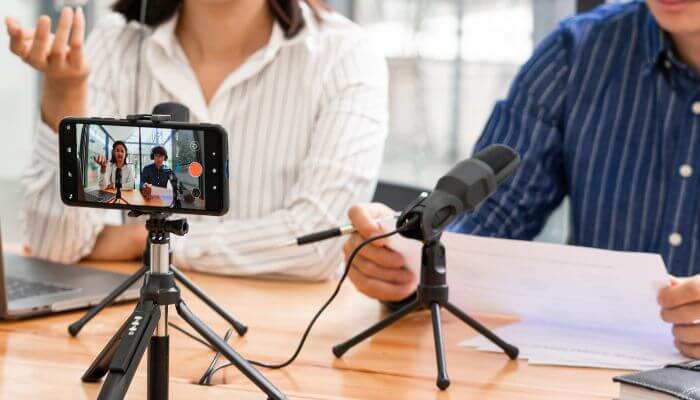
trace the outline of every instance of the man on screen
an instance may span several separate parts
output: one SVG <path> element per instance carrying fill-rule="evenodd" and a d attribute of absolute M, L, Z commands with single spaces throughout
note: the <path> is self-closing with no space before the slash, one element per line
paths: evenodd
<path fill-rule="evenodd" d="M 140 181 L 140 189 L 143 196 L 147 199 L 152 198 L 153 186 L 164 188 L 168 186 L 169 181 L 172 171 L 165 163 L 168 159 L 168 155 L 166 149 L 160 145 L 152 148 L 150 157 L 153 163 L 147 165 L 142 169 Z"/>
<path fill-rule="evenodd" d="M 658 295 L 662 319 L 672 324 L 677 348 L 688 357 L 700 358 L 700 256 L 700 50 L 700 0 L 649 0 L 603 6 L 589 13 L 570 18 L 544 40 L 518 74 L 506 99 L 498 102 L 477 145 L 476 151 L 496 142 L 512 146 L 522 157 L 521 167 L 498 192 L 473 213 L 459 218 L 451 230 L 468 234 L 530 240 L 540 232 L 549 214 L 568 196 L 571 204 L 568 244 L 619 250 L 660 253 L 674 279 Z M 369 296 L 386 301 L 400 301 L 414 292 L 418 278 L 405 266 L 401 255 L 385 248 L 380 240 L 364 248 L 351 267 L 348 275 L 359 290 Z M 374 219 L 393 212 L 379 203 L 353 207 L 349 216 L 359 232 L 345 244 L 346 257 L 363 239 L 380 233 Z"/>

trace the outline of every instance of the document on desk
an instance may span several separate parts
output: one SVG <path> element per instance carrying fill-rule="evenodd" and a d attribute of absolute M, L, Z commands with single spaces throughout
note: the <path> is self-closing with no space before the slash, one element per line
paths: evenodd
<path fill-rule="evenodd" d="M 442 240 L 447 252 L 447 275 L 450 288 L 450 300 L 467 312 L 482 314 L 514 315 L 521 321 L 495 330 L 503 339 L 519 347 L 523 358 L 534 364 L 550 364 L 625 369 L 646 369 L 684 360 L 674 347 L 671 326 L 660 319 L 656 296 L 659 289 L 668 285 L 669 279 L 662 258 L 657 254 L 620 252 L 572 246 L 479 237 L 445 232 Z M 402 253 L 410 267 L 420 270 L 420 242 L 395 236 L 390 239 L 389 246 Z M 486 351 L 501 351 L 484 338 L 476 337 L 460 344 Z"/>

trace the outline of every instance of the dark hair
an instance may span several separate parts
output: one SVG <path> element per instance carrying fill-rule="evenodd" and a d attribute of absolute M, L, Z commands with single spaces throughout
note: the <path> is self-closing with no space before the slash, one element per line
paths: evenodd
<path fill-rule="evenodd" d="M 320 12 L 329 9 L 329 7 L 324 0 L 266 0 L 272 12 L 275 19 L 279 22 L 283 29 L 287 38 L 295 36 L 304 26 L 300 4 L 302 1 L 308 4 L 314 12 L 315 17 L 320 19 Z M 149 0 L 147 6 L 145 24 L 151 27 L 155 27 L 171 18 L 177 11 L 181 5 L 183 0 Z M 127 21 L 139 21 L 140 9 L 142 0 L 117 0 L 112 7 L 113 10 L 124 15 Z"/>
<path fill-rule="evenodd" d="M 164 156 L 167 162 L 168 156 L 167 152 L 165 148 L 161 146 L 156 146 L 151 149 L 151 153 L 150 157 L 152 161 L 153 160 L 156 154 Z"/>
<path fill-rule="evenodd" d="M 126 164 L 128 160 L 128 149 L 126 145 L 123 141 L 119 140 L 118 140 L 113 143 L 112 147 L 110 163 L 115 164 L 116 164 L 115 150 L 118 145 L 120 145 L 124 147 L 125 152 L 125 156 L 124 163 Z"/>

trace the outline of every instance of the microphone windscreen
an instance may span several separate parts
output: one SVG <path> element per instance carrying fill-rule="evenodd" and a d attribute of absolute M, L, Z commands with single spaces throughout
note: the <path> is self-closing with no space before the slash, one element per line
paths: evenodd
<path fill-rule="evenodd" d="M 488 165 L 493 171 L 496 176 L 496 182 L 499 184 L 509 177 L 519 163 L 520 159 L 518 154 L 514 150 L 507 146 L 499 144 L 493 144 L 482 150 L 472 157 L 481 161 Z"/>
<path fill-rule="evenodd" d="M 152 114 L 159 114 L 170 115 L 172 121 L 181 122 L 189 122 L 190 118 L 190 113 L 189 109 L 185 106 L 179 103 L 175 102 L 167 102 L 163 103 L 160 103 L 155 106 L 152 111 Z"/>

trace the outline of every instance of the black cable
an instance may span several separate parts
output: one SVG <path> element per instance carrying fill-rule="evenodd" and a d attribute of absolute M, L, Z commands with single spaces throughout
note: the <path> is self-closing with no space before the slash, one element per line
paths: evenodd
<path fill-rule="evenodd" d="M 253 365 L 260 367 L 271 369 L 281 369 L 293 363 L 301 351 L 312 328 L 319 317 L 336 297 L 342 285 L 347 277 L 353 261 L 359 251 L 367 245 L 377 240 L 386 238 L 400 232 L 405 226 L 409 225 L 412 221 L 408 221 L 405 225 L 393 231 L 366 240 L 354 249 L 349 257 L 342 275 L 333 293 L 314 316 L 307 327 L 293 355 L 285 362 L 278 364 L 269 364 L 252 360 L 247 360 Z M 217 372 L 232 365 L 231 363 L 225 363 L 213 369 L 209 374 L 202 377 L 203 381 L 210 381 L 211 377 Z"/>
<path fill-rule="evenodd" d="M 189 337 L 194 340 L 207 347 L 213 351 L 218 352 L 215 348 L 208 343 L 202 339 L 189 332 L 175 324 L 171 322 L 168 322 L 168 326 L 169 326 Z"/>

